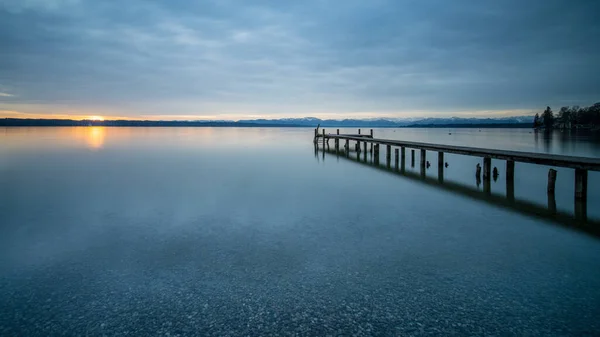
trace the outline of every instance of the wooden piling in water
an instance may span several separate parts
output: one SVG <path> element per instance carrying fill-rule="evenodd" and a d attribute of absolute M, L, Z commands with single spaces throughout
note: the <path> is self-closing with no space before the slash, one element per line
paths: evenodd
<path fill-rule="evenodd" d="M 426 164 L 426 150 L 422 149 L 420 151 L 420 165 L 424 167 Z"/>
<path fill-rule="evenodd" d="M 398 169 L 399 167 L 399 150 L 397 147 L 395 150 L 395 168 Z"/>
<path fill-rule="evenodd" d="M 361 129 L 358 129 L 358 133 L 360 136 L 361 132 Z"/>
<path fill-rule="evenodd" d="M 491 177 L 491 158 L 489 157 L 484 157 L 483 164 L 483 179 L 485 180 L 489 180 Z"/>
<path fill-rule="evenodd" d="M 391 145 L 387 145 L 386 148 L 386 161 L 388 166 L 390 166 L 391 160 Z"/>
<path fill-rule="evenodd" d="M 405 164 L 405 147 L 401 147 L 400 152 L 401 150 L 401 165 L 404 166 Z"/>
<path fill-rule="evenodd" d="M 348 155 L 350 151 L 349 144 L 349 139 L 346 139 L 345 146 L 346 155 Z"/>
<path fill-rule="evenodd" d="M 374 151 L 373 155 L 374 159 L 374 163 L 378 164 L 379 162 L 379 144 L 375 144 L 374 147 Z"/>
<path fill-rule="evenodd" d="M 583 169 L 575 169 L 575 198 L 583 201 L 587 199 L 587 185 L 588 171 Z"/>
<path fill-rule="evenodd" d="M 554 194 L 555 190 L 555 184 L 557 175 L 557 171 L 553 169 L 549 169 L 548 175 L 547 192 L 549 194 Z"/>
<path fill-rule="evenodd" d="M 438 151 L 438 180 L 441 182 L 443 182 L 444 177 L 444 153 L 440 151 L 439 153 Z"/>
<path fill-rule="evenodd" d="M 414 167 L 415 163 L 415 150 L 413 149 L 411 149 L 411 167 Z"/>
<path fill-rule="evenodd" d="M 509 181 L 514 181 L 514 176 L 515 162 L 512 160 L 507 160 L 506 163 L 506 180 Z"/>

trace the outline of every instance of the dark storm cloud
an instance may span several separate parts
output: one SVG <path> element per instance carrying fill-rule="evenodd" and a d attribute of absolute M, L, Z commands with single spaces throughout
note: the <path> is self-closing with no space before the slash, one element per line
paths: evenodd
<path fill-rule="evenodd" d="M 0 0 L 0 93 L 0 107 L 23 104 L 69 104 L 80 107 L 107 107 L 129 114 L 143 113 L 182 114 L 246 113 L 273 114 L 324 112 L 355 112 L 452 111 L 537 108 L 544 105 L 587 104 L 600 99 L 600 45 L 596 41 L 600 33 L 600 25 L 595 17 L 600 8 L 597 1 L 368 1 L 307 1 L 290 4 L 277 1 L 165 1 Z"/>

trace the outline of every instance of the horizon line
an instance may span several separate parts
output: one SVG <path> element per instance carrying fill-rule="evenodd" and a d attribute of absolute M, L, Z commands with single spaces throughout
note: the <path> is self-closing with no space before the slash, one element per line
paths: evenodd
<path fill-rule="evenodd" d="M 322 118 L 309 116 L 303 117 L 260 118 L 234 120 L 236 119 L 148 119 L 132 117 L 124 118 L 117 117 L 116 119 L 98 118 L 100 116 L 89 116 L 85 118 L 71 118 L 49 117 L 45 118 L 27 117 L 0 117 L 0 119 L 21 120 L 34 120 L 77 121 L 81 122 L 85 121 L 97 123 L 108 122 L 193 122 L 201 122 L 205 123 L 216 122 L 249 122 L 261 120 L 268 121 L 298 120 L 307 119 L 314 119 L 322 121 L 346 121 L 348 120 L 369 122 L 378 120 L 394 122 L 399 121 L 416 121 L 426 119 L 466 119 L 486 120 L 493 119 L 498 120 L 525 117 L 535 117 L 532 115 L 516 115 L 514 116 L 462 117 L 458 116 L 440 117 L 383 117 L 361 118 L 341 118 L 337 119 L 333 118 Z"/>

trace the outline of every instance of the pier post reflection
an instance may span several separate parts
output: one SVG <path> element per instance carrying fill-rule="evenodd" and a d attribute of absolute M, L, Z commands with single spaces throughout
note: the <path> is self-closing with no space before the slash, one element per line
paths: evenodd
<path fill-rule="evenodd" d="M 587 200 L 575 199 L 575 210 L 574 208 L 576 220 L 577 219 L 581 221 L 587 221 Z"/>
<path fill-rule="evenodd" d="M 556 214 L 557 210 L 555 194 L 553 193 L 549 193 L 547 194 L 548 200 L 548 207 L 549 211 L 553 214 Z"/>
<path fill-rule="evenodd" d="M 514 190 L 514 180 L 508 180 L 507 178 L 506 183 L 506 196 L 509 202 L 511 202 L 511 203 L 515 201 Z"/>
<path fill-rule="evenodd" d="M 515 198 L 514 181 L 510 180 L 506 180 L 506 195 L 497 194 L 491 193 L 490 188 L 485 186 L 483 191 L 458 182 L 431 177 L 427 177 L 423 169 L 419 172 L 407 171 L 402 167 L 402 163 L 400 163 L 401 170 L 379 165 L 378 161 L 374 160 L 369 162 L 362 162 L 358 156 L 355 158 L 350 156 L 346 159 L 395 176 L 420 182 L 428 186 L 434 187 L 479 201 L 497 206 L 528 216 L 538 218 L 543 218 L 553 223 L 572 229 L 579 230 L 600 238 L 600 221 L 588 219 L 587 214 L 587 204 L 585 200 L 575 199 L 575 208 L 573 213 L 558 210 L 556 206 L 555 194 L 548 194 L 548 201 L 547 205 L 541 205 L 534 202 Z M 478 187 L 481 182 L 481 176 L 476 176 Z M 331 150 L 324 149 L 323 153 L 327 152 L 331 154 L 336 153 Z M 374 145 L 374 152 L 377 153 L 377 145 Z M 488 179 L 484 184 L 489 184 L 492 179 Z"/>

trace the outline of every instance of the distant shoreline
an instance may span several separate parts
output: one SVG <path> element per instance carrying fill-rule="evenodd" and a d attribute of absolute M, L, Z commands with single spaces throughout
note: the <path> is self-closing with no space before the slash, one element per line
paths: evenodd
<path fill-rule="evenodd" d="M 318 123 L 313 124 L 303 124 L 271 123 L 265 122 L 261 123 L 238 121 L 240 122 L 228 121 L 157 121 L 117 120 L 107 120 L 103 121 L 89 120 L 44 119 L 25 119 L 5 118 L 0 120 L 0 127 L 80 127 L 93 126 L 116 127 L 247 127 L 251 128 L 262 127 L 270 127 L 274 128 L 278 127 L 303 128 L 315 128 Z M 376 123 L 369 123 L 348 125 L 327 121 L 329 122 L 321 122 L 320 126 L 326 128 L 395 128 L 531 128 L 531 123 L 462 123 L 450 124 L 446 123 L 440 124 L 419 124 L 397 125 L 379 125 Z"/>

